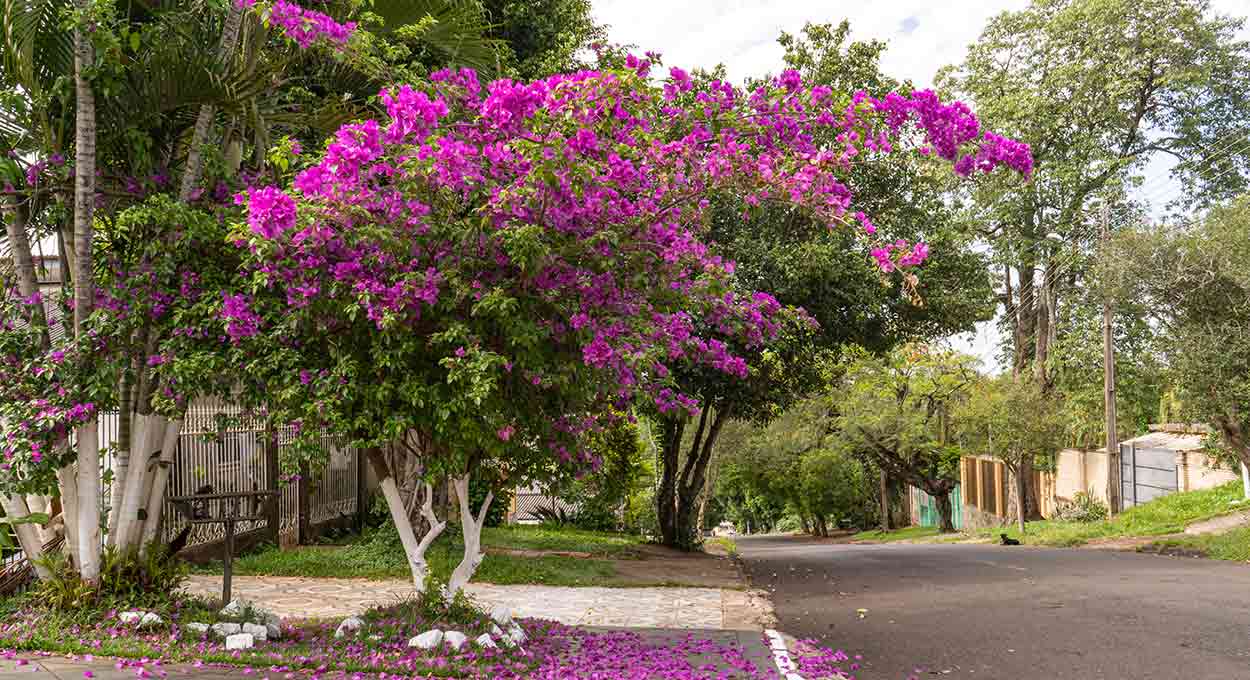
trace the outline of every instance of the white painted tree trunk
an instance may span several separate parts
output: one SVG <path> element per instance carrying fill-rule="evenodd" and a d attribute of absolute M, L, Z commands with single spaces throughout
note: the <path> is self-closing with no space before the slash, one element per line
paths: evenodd
<path fill-rule="evenodd" d="M 25 555 L 34 568 L 38 578 L 42 580 L 48 580 L 51 574 L 45 566 L 41 563 L 44 556 L 43 545 L 35 525 L 31 524 L 12 524 L 19 543 Z M 5 496 L 0 497 L 6 517 L 15 521 L 27 518 L 30 514 L 26 501 L 22 496 Z"/>
<path fill-rule="evenodd" d="M 81 578 L 88 583 L 95 584 L 99 581 L 101 565 L 100 492 L 100 460 L 98 448 L 98 424 L 93 418 L 77 429 L 77 523 L 78 567 Z"/>
<path fill-rule="evenodd" d="M 173 419 L 166 424 L 158 463 L 152 475 L 151 489 L 148 494 L 148 499 L 140 546 L 140 554 L 146 554 L 147 547 L 156 540 L 160 529 L 171 466 L 172 466 L 183 422 L 181 419 Z"/>
<path fill-rule="evenodd" d="M 132 417 L 131 438 L 130 446 L 123 451 L 119 451 L 113 462 L 113 477 L 111 483 L 110 507 L 107 525 L 107 546 L 116 546 L 119 519 L 122 515 L 124 499 L 126 498 L 126 489 L 131 451 L 137 444 L 141 446 L 144 440 L 147 420 L 145 416 L 138 414 L 121 414 L 121 417 Z"/>
<path fill-rule="evenodd" d="M 414 529 L 394 476 L 387 475 L 380 483 L 388 508 L 403 545 L 415 588 L 420 591 L 424 589 L 429 572 L 428 563 L 425 556 L 429 547 L 446 528 L 446 523 L 438 521 L 433 509 L 433 496 L 430 484 L 425 484 L 426 496 L 422 509 L 422 514 L 430 523 L 430 530 L 419 541 L 416 537 Z"/>
<path fill-rule="evenodd" d="M 463 558 L 451 575 L 447 585 L 447 597 L 453 597 L 467 585 L 485 557 L 481 550 L 481 533 L 486 515 L 493 498 L 493 491 L 488 492 L 477 516 L 475 517 L 470 506 L 469 489 L 470 473 L 466 473 L 452 482 L 458 498 L 464 548 Z"/>
<path fill-rule="evenodd" d="M 136 548 L 141 538 L 143 520 L 140 517 L 140 509 L 146 510 L 146 500 L 145 493 L 153 464 L 152 456 L 160 447 L 164 438 L 166 422 L 163 417 L 156 415 L 139 415 L 136 419 L 136 429 L 144 434 L 132 452 L 132 462 L 123 491 L 124 495 L 116 527 L 116 538 L 113 544 L 120 550 L 128 550 Z"/>
<path fill-rule="evenodd" d="M 62 514 L 65 536 L 65 541 L 70 557 L 71 563 L 76 567 L 81 563 L 79 554 L 78 533 L 78 500 L 76 463 L 58 469 L 57 474 L 62 505 Z"/>
<path fill-rule="evenodd" d="M 50 502 L 48 497 L 40 494 L 31 494 L 26 497 L 26 504 L 31 514 L 41 514 L 50 515 Z M 34 525 L 41 544 L 47 544 L 53 537 L 50 522 L 42 525 Z"/>
<path fill-rule="evenodd" d="M 88 329 L 85 323 L 94 310 L 95 293 L 93 263 L 93 218 L 96 199 L 96 121 L 94 92 L 88 76 L 94 61 L 94 47 L 84 27 L 76 26 L 73 32 L 75 100 L 75 162 L 73 215 L 74 225 L 74 335 L 86 347 Z M 93 418 L 76 429 L 78 546 L 80 575 L 84 581 L 95 585 L 99 580 L 101 563 L 100 524 L 100 463 L 97 418 Z M 91 9 L 90 0 L 75 0 L 75 7 L 85 13 Z M 83 368 L 90 369 L 93 358 L 87 357 Z"/>

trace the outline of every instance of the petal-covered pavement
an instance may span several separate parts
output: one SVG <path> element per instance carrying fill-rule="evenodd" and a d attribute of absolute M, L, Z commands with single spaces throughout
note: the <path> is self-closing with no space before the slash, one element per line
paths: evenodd
<path fill-rule="evenodd" d="M 474 583 L 467 587 L 469 594 L 487 607 L 506 606 L 514 616 L 555 620 L 565 624 L 638 628 L 738 630 L 759 630 L 764 622 L 761 618 L 761 604 L 752 596 L 742 591 L 713 588 L 634 588 L 562 587 L 527 585 L 508 586 Z M 254 576 L 234 576 L 233 593 L 236 598 L 252 602 L 284 618 L 330 618 L 358 614 L 370 607 L 413 597 L 412 583 L 404 581 Z M 221 592 L 221 576 L 190 576 L 187 592 L 218 597 Z"/>

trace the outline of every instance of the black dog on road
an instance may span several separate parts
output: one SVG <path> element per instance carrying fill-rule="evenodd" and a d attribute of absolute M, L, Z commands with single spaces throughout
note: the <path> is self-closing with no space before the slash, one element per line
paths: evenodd
<path fill-rule="evenodd" d="M 1000 536 L 1001 541 L 1001 545 L 1006 546 L 1014 546 L 1021 545 L 1020 541 L 1016 539 L 1009 538 L 1004 532 Z"/>

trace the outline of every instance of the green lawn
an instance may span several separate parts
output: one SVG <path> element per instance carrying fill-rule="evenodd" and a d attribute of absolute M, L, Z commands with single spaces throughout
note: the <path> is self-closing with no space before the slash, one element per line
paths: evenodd
<path fill-rule="evenodd" d="M 861 532 L 852 536 L 856 540 L 861 540 L 883 542 L 888 542 L 935 537 L 940 536 L 938 528 L 934 527 L 913 526 L 886 532 L 879 530 Z"/>
<path fill-rule="evenodd" d="M 489 548 L 520 550 L 541 550 L 591 553 L 594 557 L 552 555 L 536 556 L 491 554 L 482 563 L 473 581 L 505 585 L 532 584 L 571 586 L 601 585 L 611 581 L 617 572 L 608 557 L 628 557 L 632 548 L 642 541 L 636 537 L 551 527 L 510 526 L 483 530 L 483 544 Z M 411 578 L 398 536 L 391 527 L 371 530 L 344 545 L 306 546 L 285 551 L 270 547 L 236 558 L 233 572 L 239 575 L 398 579 Z M 458 529 L 450 528 L 429 550 L 426 556 L 435 575 L 445 580 L 462 557 L 463 543 Z M 200 568 L 200 573 L 220 573 L 220 563 Z"/>
<path fill-rule="evenodd" d="M 1050 521 L 1028 522 L 1026 532 L 1022 537 L 1016 525 L 975 530 L 972 535 L 995 538 L 1002 532 L 1031 544 L 1055 546 L 1077 546 L 1096 539 L 1163 535 L 1182 532 L 1186 525 L 1246 507 L 1239 480 L 1208 490 L 1172 494 L 1128 510 L 1110 520 L 1086 523 Z"/>

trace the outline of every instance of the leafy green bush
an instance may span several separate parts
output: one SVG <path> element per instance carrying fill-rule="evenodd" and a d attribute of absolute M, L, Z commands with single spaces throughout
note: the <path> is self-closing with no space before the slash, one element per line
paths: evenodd
<path fill-rule="evenodd" d="M 1109 516 L 1109 510 L 1106 504 L 1088 492 L 1077 492 L 1072 500 L 1060 500 L 1057 504 L 1053 519 L 1061 521 L 1080 522 L 1096 522 L 1104 520 Z"/>
<path fill-rule="evenodd" d="M 164 611 L 174 608 L 188 573 L 187 565 L 171 556 L 163 544 L 153 543 L 141 554 L 136 551 L 121 551 L 111 548 L 103 553 L 99 586 L 92 586 L 82 581 L 63 553 L 55 553 L 45 557 L 43 564 L 54 574 L 51 579 L 39 582 L 36 587 L 36 602 L 51 610 L 70 612 L 85 612 L 101 609 L 137 608 Z"/>

